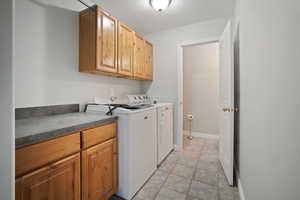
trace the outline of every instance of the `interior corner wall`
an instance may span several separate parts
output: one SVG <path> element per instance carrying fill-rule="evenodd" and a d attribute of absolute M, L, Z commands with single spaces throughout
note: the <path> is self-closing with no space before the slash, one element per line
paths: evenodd
<path fill-rule="evenodd" d="M 23 107 L 78 103 L 81 104 L 92 102 L 94 97 L 99 97 L 106 98 L 110 96 L 112 91 L 117 96 L 128 94 L 141 93 L 141 81 L 131 80 L 119 78 L 88 74 L 79 72 L 79 13 L 77 12 L 55 7 L 43 5 L 31 0 L 16 0 L 16 99 L 16 107 Z"/>
<path fill-rule="evenodd" d="M 14 108 L 13 75 L 14 72 L 13 67 L 13 40 L 14 18 L 13 20 L 14 12 L 14 0 L 2 0 L 0 8 L 0 27 L 1 25 L 0 34 L 0 92 L 1 94 L 0 99 L 0 125 L 1 129 L 0 150 L 0 199 L 7 200 L 14 200 L 14 179 L 15 175 L 14 160 L 14 151 L 15 147 L 14 142 Z"/>
<path fill-rule="evenodd" d="M 299 24 L 300 14 L 300 2 L 296 0 L 283 1 L 279 0 L 239 0 L 236 19 L 240 24 L 240 99 L 240 119 L 239 144 L 239 174 L 246 200 L 298 200 L 300 196 L 300 158 L 299 154 L 300 150 L 300 122 L 299 118 L 300 108 L 299 76 L 300 72 L 300 28 Z"/>
<path fill-rule="evenodd" d="M 194 118 L 192 121 L 192 127 L 190 131 L 200 133 L 218 135 L 219 133 L 219 44 L 215 42 L 215 43 L 202 44 L 183 47 L 183 98 L 184 130 L 190 130 L 189 121 L 186 116 L 188 114 L 192 114 Z"/>
<path fill-rule="evenodd" d="M 154 72 L 153 70 L 154 77 L 153 81 L 143 84 L 143 91 L 148 93 L 156 100 L 166 102 L 170 102 L 174 104 L 174 142 L 177 146 L 180 140 L 177 129 L 177 116 L 179 103 L 178 94 L 178 54 L 177 56 L 178 45 L 186 42 L 206 40 L 212 38 L 219 38 L 221 35 L 229 18 L 224 18 L 222 19 L 212 20 L 198 23 L 169 30 L 153 33 L 145 36 L 146 39 L 150 41 L 153 45 L 154 49 Z"/>

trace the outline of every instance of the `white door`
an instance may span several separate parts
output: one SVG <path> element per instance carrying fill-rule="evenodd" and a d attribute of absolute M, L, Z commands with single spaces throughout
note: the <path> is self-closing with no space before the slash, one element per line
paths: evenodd
<path fill-rule="evenodd" d="M 232 60 L 233 57 L 231 39 L 231 23 L 229 22 L 226 27 L 221 37 L 219 42 L 220 46 L 220 128 L 219 151 L 219 158 L 224 170 L 225 174 L 230 185 L 234 184 L 233 183 L 233 179 L 234 149 L 234 89 L 234 73 Z"/>

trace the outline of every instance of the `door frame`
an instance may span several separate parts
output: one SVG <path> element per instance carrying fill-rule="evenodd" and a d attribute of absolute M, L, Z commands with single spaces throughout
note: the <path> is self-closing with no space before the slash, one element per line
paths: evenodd
<path fill-rule="evenodd" d="M 200 45 L 219 42 L 219 37 L 209 37 L 211 38 L 206 38 L 201 40 L 189 41 L 181 43 L 177 45 L 177 85 L 177 114 L 177 138 L 175 138 L 177 141 L 177 145 L 175 146 L 175 150 L 179 151 L 183 150 L 183 47 L 198 45 Z"/>

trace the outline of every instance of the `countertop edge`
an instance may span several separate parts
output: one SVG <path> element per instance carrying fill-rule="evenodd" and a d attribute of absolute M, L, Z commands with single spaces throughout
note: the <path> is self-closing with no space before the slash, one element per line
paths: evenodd
<path fill-rule="evenodd" d="M 16 150 L 24 147 L 36 144 L 42 142 L 71 134 L 75 132 L 77 132 L 87 128 L 92 128 L 93 126 L 97 126 L 106 123 L 115 121 L 119 118 L 116 116 L 111 116 L 111 118 L 103 119 L 91 122 L 76 125 L 55 130 L 41 133 L 23 137 L 20 138 L 16 138 L 15 143 L 15 148 Z"/>

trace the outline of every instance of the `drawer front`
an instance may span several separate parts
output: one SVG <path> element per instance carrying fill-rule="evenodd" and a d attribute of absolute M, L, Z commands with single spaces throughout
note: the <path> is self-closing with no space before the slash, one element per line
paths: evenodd
<path fill-rule="evenodd" d="M 70 135 L 58 138 L 44 142 L 19 149 L 16 152 L 16 176 L 23 174 L 47 164 L 62 158 L 76 152 L 80 152 L 80 133 L 75 133 Z"/>
<path fill-rule="evenodd" d="M 82 142 L 83 148 L 86 148 L 94 145 L 105 141 L 112 138 L 116 137 L 117 127 L 117 126 L 116 122 L 112 122 L 95 128 L 89 129 L 85 131 L 82 132 Z"/>

